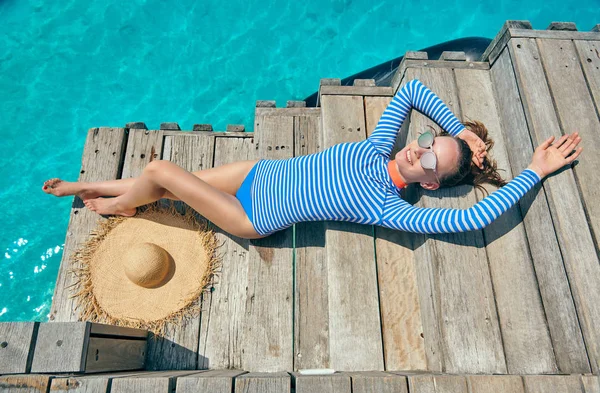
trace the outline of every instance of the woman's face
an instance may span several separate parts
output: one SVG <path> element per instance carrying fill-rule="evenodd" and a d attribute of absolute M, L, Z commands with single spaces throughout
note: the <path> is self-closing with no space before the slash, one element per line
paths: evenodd
<path fill-rule="evenodd" d="M 430 149 L 421 148 L 418 144 L 417 140 L 414 140 L 395 155 L 394 159 L 401 175 L 407 184 L 412 183 L 421 183 L 422 188 L 431 189 L 437 189 L 439 185 L 433 170 L 423 168 L 420 162 L 421 156 Z M 442 178 L 447 175 L 454 173 L 458 165 L 459 153 L 459 148 L 458 144 L 454 138 L 449 136 L 434 137 L 432 148 L 437 158 L 437 167 L 436 167 L 438 178 Z"/>

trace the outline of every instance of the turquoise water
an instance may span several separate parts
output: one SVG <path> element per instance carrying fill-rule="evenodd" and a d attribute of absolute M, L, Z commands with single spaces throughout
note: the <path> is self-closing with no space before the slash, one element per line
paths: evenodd
<path fill-rule="evenodd" d="M 468 36 L 494 37 L 506 19 L 529 19 L 535 28 L 544 29 L 552 21 L 573 21 L 584 31 L 600 21 L 598 0 L 584 0 L 573 4 L 560 0 L 528 2 L 518 1 L 490 1 L 479 3 L 469 0 L 419 2 L 355 0 L 289 2 L 285 1 L 156 1 L 32 1 L 0 0 L 0 129 L 4 160 L 0 185 L 0 198 L 4 226 L 0 238 L 4 253 L 0 268 L 0 321 L 46 321 L 60 263 L 72 197 L 59 199 L 42 194 L 41 183 L 52 176 L 76 180 L 87 128 L 98 126 L 121 126 L 130 121 L 142 121 L 155 129 L 161 122 L 176 121 L 186 130 L 196 123 L 212 123 L 215 129 L 223 130 L 227 124 L 243 124 L 252 129 L 255 99 L 275 99 L 281 107 L 288 99 L 302 99 L 317 89 L 320 77 L 344 77 L 403 54 L 407 50 L 415 50 L 452 39 Z"/>

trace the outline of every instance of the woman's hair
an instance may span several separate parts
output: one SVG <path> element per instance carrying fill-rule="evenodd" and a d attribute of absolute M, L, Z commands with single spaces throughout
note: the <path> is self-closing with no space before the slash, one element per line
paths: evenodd
<path fill-rule="evenodd" d="M 487 192 L 482 184 L 487 183 L 499 187 L 506 185 L 507 183 L 498 172 L 496 161 L 491 159 L 489 155 L 484 158 L 483 169 L 478 168 L 472 161 L 472 151 L 465 141 L 459 138 L 453 138 L 457 141 L 459 148 L 459 160 L 456 171 L 452 174 L 440 178 L 440 187 L 447 187 L 464 184 L 469 184 L 474 186 L 478 189 L 487 194 Z M 464 123 L 465 127 L 482 139 L 486 146 L 488 153 L 494 145 L 494 141 L 488 136 L 488 131 L 482 122 L 476 121 L 469 121 Z M 434 129 L 436 136 L 452 136 L 445 131 L 438 132 Z"/>

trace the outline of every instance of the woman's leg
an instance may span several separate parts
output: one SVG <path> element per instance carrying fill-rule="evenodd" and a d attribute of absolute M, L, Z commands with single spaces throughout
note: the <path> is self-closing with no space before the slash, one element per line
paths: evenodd
<path fill-rule="evenodd" d="M 242 206 L 236 197 L 213 186 L 191 173 L 169 161 L 153 161 L 147 165 L 142 174 L 128 191 L 115 198 L 103 198 L 89 199 L 84 202 L 88 208 L 100 214 L 107 214 L 130 215 L 135 214 L 135 208 L 158 200 L 168 191 L 225 231 L 237 236 L 251 239 L 263 237 L 255 231 Z"/>
<path fill-rule="evenodd" d="M 55 178 L 45 182 L 43 188 L 44 192 L 60 197 L 64 196 L 77 195 L 83 200 L 96 198 L 100 196 L 118 196 L 127 192 L 138 178 L 132 178 L 93 182 L 68 182 Z M 208 169 L 192 172 L 197 177 L 208 183 L 212 186 L 232 195 L 235 195 L 245 177 L 257 160 L 243 161 L 231 163 Z M 179 199 L 166 190 L 163 198 L 177 200 Z"/>

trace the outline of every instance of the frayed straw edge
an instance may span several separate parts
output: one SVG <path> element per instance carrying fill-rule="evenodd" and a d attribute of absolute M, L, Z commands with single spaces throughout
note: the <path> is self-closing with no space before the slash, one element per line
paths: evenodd
<path fill-rule="evenodd" d="M 154 338 L 164 336 L 167 332 L 167 325 L 173 323 L 178 325 L 198 316 L 201 310 L 201 294 L 210 291 L 210 282 L 222 266 L 222 255 L 216 256 L 216 250 L 219 246 L 215 234 L 210 228 L 207 221 L 203 218 L 201 224 L 196 217 L 197 213 L 187 205 L 183 204 L 185 212 L 182 216 L 177 210 L 174 203 L 170 201 L 169 206 L 165 208 L 159 201 L 147 206 L 144 210 L 140 209 L 139 214 L 145 214 L 160 213 L 178 215 L 187 223 L 191 224 L 200 236 L 200 240 L 207 252 L 209 258 L 207 271 L 202 278 L 199 289 L 191 294 L 184 302 L 185 306 L 179 310 L 170 314 L 166 317 L 156 321 L 134 320 L 113 317 L 103 310 L 94 296 L 89 261 L 111 230 L 112 230 L 129 217 L 113 216 L 98 224 L 97 228 L 91 231 L 90 238 L 70 257 L 71 267 L 68 271 L 75 276 L 76 281 L 68 287 L 74 294 L 69 298 L 75 298 L 78 304 L 75 309 L 83 308 L 79 315 L 79 320 L 94 322 L 126 327 L 146 329 L 154 333 Z"/>

